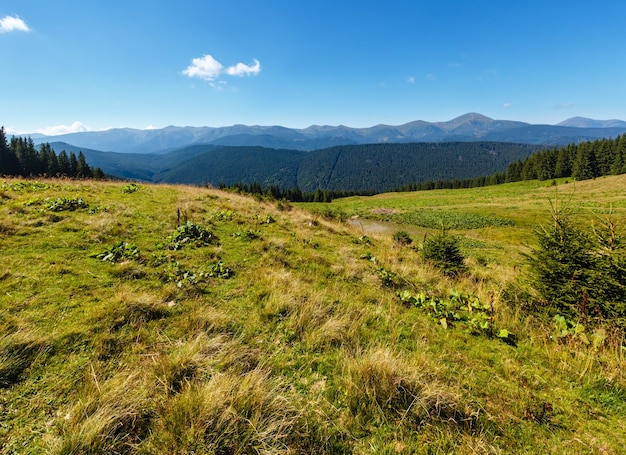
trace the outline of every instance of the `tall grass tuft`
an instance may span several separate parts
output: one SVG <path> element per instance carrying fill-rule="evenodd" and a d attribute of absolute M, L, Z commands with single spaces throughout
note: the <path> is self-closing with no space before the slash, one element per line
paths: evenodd
<path fill-rule="evenodd" d="M 387 348 L 376 348 L 348 361 L 347 366 L 345 391 L 348 408 L 355 421 L 363 428 L 367 428 L 374 424 L 392 425 L 401 422 L 411 422 L 416 427 L 428 424 L 445 424 L 459 430 L 470 430 L 476 426 L 480 412 L 480 407 L 466 399 L 454 386 L 448 385 L 436 377 L 434 369 L 425 359 L 418 361 L 413 358 L 411 363 Z"/>
<path fill-rule="evenodd" d="M 76 403 L 62 415 L 59 427 L 60 436 L 51 442 L 50 453 L 57 455 L 64 455 L 84 453 L 100 453 L 115 454 L 130 453 L 149 433 L 155 413 L 155 402 L 150 399 L 151 387 L 139 373 L 122 371 L 108 380 L 100 380 L 92 364 L 86 370 L 87 379 Z"/>
<path fill-rule="evenodd" d="M 36 360 L 50 352 L 52 348 L 50 343 L 44 338 L 36 334 L 29 330 L 22 329 L 1 337 L 0 338 L 0 389 L 8 388 L 18 383 L 27 372 L 27 371 Z"/>
<path fill-rule="evenodd" d="M 264 370 L 256 369 L 244 375 L 225 373 L 215 374 L 209 381 L 188 388 L 167 403 L 159 412 L 155 428 L 145 445 L 146 450 L 169 454 L 198 453 L 255 453 L 264 454 L 287 453 L 303 453 L 302 447 L 308 445 L 306 427 L 300 423 L 302 416 L 296 405 L 297 401 L 280 380 L 272 378 Z"/>

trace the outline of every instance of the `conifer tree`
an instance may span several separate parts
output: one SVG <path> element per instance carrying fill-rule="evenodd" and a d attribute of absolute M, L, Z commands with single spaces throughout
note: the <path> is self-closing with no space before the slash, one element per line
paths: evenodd
<path fill-rule="evenodd" d="M 59 174 L 63 176 L 70 176 L 71 174 L 71 169 L 69 156 L 65 150 L 63 150 L 59 153 L 58 158 L 58 162 Z"/>
<path fill-rule="evenodd" d="M 76 177 L 78 176 L 77 171 L 78 173 L 78 161 L 75 154 L 71 151 L 69 157 L 70 171 L 68 175 L 70 177 Z"/>
<path fill-rule="evenodd" d="M 18 175 L 20 171 L 19 166 L 19 162 L 12 148 L 8 145 L 4 127 L 0 127 L 0 175 Z"/>
<path fill-rule="evenodd" d="M 590 272 L 594 267 L 594 257 L 591 253 L 591 243 L 588 237 L 573 225 L 567 213 L 553 206 L 551 224 L 547 226 L 541 226 L 536 230 L 537 246 L 529 257 L 531 267 L 532 279 L 534 286 L 540 294 L 558 313 L 572 315 L 578 314 L 580 306 L 587 296 L 590 283 Z"/>
<path fill-rule="evenodd" d="M 92 177 L 92 172 L 86 161 L 86 159 L 82 151 L 80 151 L 77 159 L 76 172 L 76 176 L 79 178 L 87 178 Z"/>
<path fill-rule="evenodd" d="M 594 178 L 598 176 L 598 167 L 595 152 L 591 144 L 579 144 L 576 156 L 573 165 L 572 176 L 578 180 L 585 180 Z"/>

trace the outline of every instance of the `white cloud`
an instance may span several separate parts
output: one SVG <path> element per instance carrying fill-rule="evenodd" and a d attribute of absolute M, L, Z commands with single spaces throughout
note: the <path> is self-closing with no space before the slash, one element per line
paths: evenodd
<path fill-rule="evenodd" d="M 257 59 L 253 59 L 254 62 L 252 66 L 246 65 L 242 63 L 237 63 L 237 64 L 226 69 L 226 73 L 232 76 L 238 76 L 242 77 L 246 75 L 255 75 L 259 73 L 261 69 L 260 63 Z"/>
<path fill-rule="evenodd" d="M 555 108 L 560 109 L 565 109 L 573 107 L 575 105 L 571 102 L 568 102 L 555 106 Z"/>
<path fill-rule="evenodd" d="M 194 79 L 194 77 L 206 80 L 212 80 L 219 76 L 224 66 L 216 60 L 210 55 L 207 54 L 200 58 L 196 58 L 192 59 L 192 64 L 185 69 L 182 73 Z"/>
<path fill-rule="evenodd" d="M 413 83 L 415 82 L 415 78 L 413 76 L 409 76 L 407 79 L 408 84 L 409 83 Z"/>
<path fill-rule="evenodd" d="M 192 64 L 182 71 L 182 74 L 192 78 L 197 78 L 212 82 L 223 74 L 242 77 L 248 75 L 256 75 L 261 71 L 261 67 L 260 63 L 257 59 L 253 59 L 253 64 L 249 65 L 238 63 L 232 66 L 226 68 L 211 55 L 207 54 L 202 57 L 192 59 Z M 223 85 L 222 81 L 220 84 Z"/>
<path fill-rule="evenodd" d="M 427 78 L 425 79 L 432 80 L 436 80 L 437 78 L 434 74 L 430 73 L 425 76 Z"/>
<path fill-rule="evenodd" d="M 503 108 L 507 108 L 511 107 L 512 104 L 509 102 L 507 102 L 502 105 Z"/>
<path fill-rule="evenodd" d="M 48 127 L 43 128 L 38 130 L 37 132 L 45 135 L 52 136 L 73 133 L 80 132 L 84 132 L 91 131 L 91 128 L 90 128 L 78 121 L 69 126 L 65 125 L 60 125 Z"/>
<path fill-rule="evenodd" d="M 16 31 L 29 32 L 30 29 L 23 20 L 18 17 L 6 16 L 0 19 L 0 33 L 4 33 Z"/>

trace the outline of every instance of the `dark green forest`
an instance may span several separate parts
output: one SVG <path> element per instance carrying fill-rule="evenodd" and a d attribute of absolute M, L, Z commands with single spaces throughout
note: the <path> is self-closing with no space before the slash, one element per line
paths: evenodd
<path fill-rule="evenodd" d="M 608 175 L 616 175 L 626 173 L 626 134 L 612 139 L 604 139 L 568 145 L 564 147 L 535 151 L 523 160 L 517 160 L 509 164 L 506 171 L 464 179 L 454 178 L 450 179 L 428 180 L 402 185 L 389 190 L 398 192 L 409 191 L 421 191 L 437 189 L 451 189 L 480 187 L 525 180 L 545 180 L 570 177 L 580 181 Z M 241 181 L 233 185 L 220 185 L 241 192 L 268 196 L 277 199 L 285 199 L 295 202 L 329 202 L 337 198 L 358 195 L 372 195 L 378 192 L 370 190 L 328 189 L 321 185 L 313 191 L 303 191 L 298 187 L 283 189 L 276 185 L 263 186 L 256 182 L 249 184 Z M 440 166 L 446 166 L 445 158 L 440 158 Z M 481 143 L 470 143 L 469 145 L 481 145 Z M 433 146 L 448 144 L 427 144 Z M 482 143 L 482 147 L 490 143 Z"/>
<path fill-rule="evenodd" d="M 626 173 L 626 135 L 622 135 L 612 139 L 604 139 L 572 144 L 562 147 L 540 150 L 533 153 L 523 160 L 517 160 L 510 163 L 505 171 L 468 179 L 431 180 L 402 185 L 398 187 L 393 191 L 413 191 L 437 189 L 471 188 L 525 180 L 546 180 L 571 177 L 577 180 L 585 180 L 608 175 L 616 175 Z"/>
<path fill-rule="evenodd" d="M 378 193 L 391 190 L 407 183 L 458 178 L 473 178 L 505 170 L 509 163 L 526 158 L 541 147 L 534 145 L 490 142 L 454 143 L 398 143 L 338 146 L 309 152 L 273 149 L 261 147 L 223 147 L 207 146 L 206 153 L 198 153 L 199 146 L 194 146 L 194 156 L 154 175 L 152 180 L 156 182 L 221 185 L 230 186 L 237 184 L 250 185 L 255 182 L 265 189 L 275 185 L 282 190 L 297 188 L 304 192 L 328 191 L 341 192 Z M 175 151 L 170 155 L 188 156 L 189 147 Z"/>
<path fill-rule="evenodd" d="M 80 151 L 77 156 L 74 152 L 67 153 L 63 150 L 58 154 L 51 148 L 50 144 L 41 144 L 37 150 L 31 138 L 13 137 L 8 141 L 3 127 L 0 127 L 0 175 L 29 177 L 30 176 L 65 177 L 78 178 L 105 178 L 104 172 L 99 168 L 93 168 L 87 164 L 84 154 Z"/>

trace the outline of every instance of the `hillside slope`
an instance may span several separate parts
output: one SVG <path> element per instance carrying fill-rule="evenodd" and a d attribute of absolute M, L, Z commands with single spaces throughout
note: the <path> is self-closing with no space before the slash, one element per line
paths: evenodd
<path fill-rule="evenodd" d="M 217 186 L 221 184 L 232 185 L 236 183 L 258 183 L 263 187 L 274 185 L 284 189 L 298 187 L 305 192 L 320 189 L 381 192 L 409 184 L 431 180 L 466 179 L 504 171 L 510 163 L 524 159 L 541 147 L 531 145 L 488 142 L 465 143 L 448 143 L 378 144 L 341 146 L 307 152 L 259 147 L 204 145 L 191 146 L 161 154 L 129 154 L 107 153 L 87 149 L 83 151 L 88 162 L 107 173 L 118 177 L 163 183 L 175 183 Z M 56 150 L 76 151 L 80 149 L 65 143 L 57 142 L 50 145 Z"/>
<path fill-rule="evenodd" d="M 507 305 L 500 295 L 520 271 L 520 264 L 489 252 L 516 239 L 497 235 L 509 225 L 471 233 L 473 241 L 464 243 L 470 275 L 454 280 L 443 276 L 412 248 L 394 243 L 389 234 L 365 236 L 361 227 L 330 220 L 303 209 L 204 188 L 107 182 L 7 180 L 0 182 L 0 237 L 3 261 L 0 270 L 0 454 L 141 453 L 576 453 L 619 454 L 626 445 L 626 382 L 621 339 L 610 337 L 593 347 L 568 339 L 555 340 L 551 326 L 542 326 Z M 465 302 L 482 302 L 492 331 L 473 330 L 468 321 L 445 324 L 420 307 L 399 300 L 402 291 Z M 458 200 L 476 200 L 505 218 L 550 195 L 551 189 L 539 184 L 521 183 L 501 187 L 498 193 L 482 189 L 456 192 Z M 428 192 L 429 202 L 421 202 L 418 194 L 405 195 L 405 207 L 446 208 L 447 192 Z M 364 212 L 386 204 L 382 197 L 342 201 Z M 506 344 L 492 334 L 503 328 L 516 333 L 516 343 Z M 623 176 L 583 184 L 623 185 Z M 586 190 L 581 184 L 572 200 L 584 206 Z"/>

